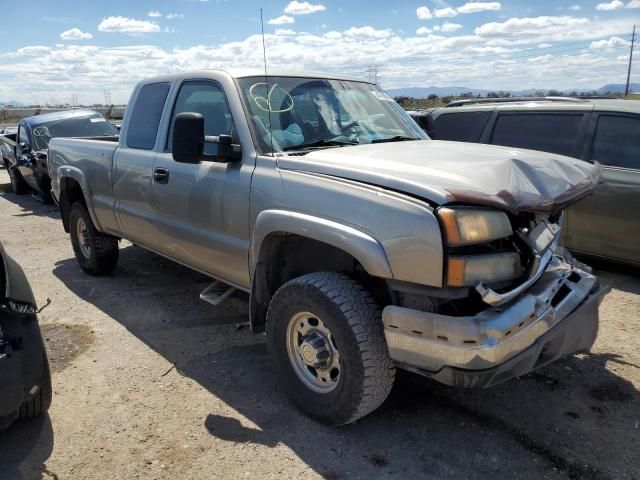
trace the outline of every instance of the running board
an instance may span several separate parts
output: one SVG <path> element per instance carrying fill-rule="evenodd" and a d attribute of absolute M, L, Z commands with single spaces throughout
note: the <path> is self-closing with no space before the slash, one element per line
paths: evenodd
<path fill-rule="evenodd" d="M 204 290 L 200 294 L 200 299 L 212 305 L 217 306 L 221 305 L 222 303 L 236 291 L 236 287 L 229 287 L 217 280 L 212 283 Z M 227 288 L 224 292 L 220 293 L 220 285 Z"/>

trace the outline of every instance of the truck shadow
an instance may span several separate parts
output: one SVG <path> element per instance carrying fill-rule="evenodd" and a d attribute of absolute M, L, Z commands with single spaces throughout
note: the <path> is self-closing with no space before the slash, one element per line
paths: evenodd
<path fill-rule="evenodd" d="M 21 212 L 13 215 L 19 217 L 24 217 L 33 215 L 46 217 L 59 220 L 60 218 L 59 210 L 57 206 L 53 204 L 45 204 L 41 201 L 31 194 L 17 195 L 12 192 L 10 184 L 8 185 L 0 185 L 0 196 L 6 200 L 15 204 L 21 208 Z"/>
<path fill-rule="evenodd" d="M 249 442 L 272 447 L 283 443 L 318 474 L 328 478 L 415 478 L 427 476 L 474 478 L 523 478 L 560 477 L 596 479 L 640 476 L 640 468 L 633 445 L 640 411 L 639 394 L 632 384 L 606 367 L 613 363 L 631 369 L 639 368 L 613 353 L 599 353 L 572 357 L 518 380 L 514 380 L 488 390 L 472 391 L 455 389 L 400 371 L 392 394 L 380 409 L 354 424 L 339 428 L 324 427 L 302 415 L 279 389 L 269 363 L 263 336 L 254 336 L 247 327 L 247 296 L 240 293 L 218 308 L 198 300 L 198 293 L 207 286 L 209 279 L 137 247 L 122 248 L 119 266 L 109 280 L 85 276 L 72 258 L 57 263 L 53 274 L 80 298 L 96 306 L 173 364 L 179 374 L 193 379 L 248 420 L 253 426 L 214 411 L 201 421 L 204 429 L 216 438 L 239 443 Z"/>
<path fill-rule="evenodd" d="M 44 474 L 49 476 L 47 478 L 57 479 L 56 475 L 48 470 L 45 464 L 53 449 L 54 437 L 52 425 L 49 417 L 45 416 L 23 421 L 16 421 L 5 431 L 0 432 L 0 479 L 27 480 L 43 478 Z"/>

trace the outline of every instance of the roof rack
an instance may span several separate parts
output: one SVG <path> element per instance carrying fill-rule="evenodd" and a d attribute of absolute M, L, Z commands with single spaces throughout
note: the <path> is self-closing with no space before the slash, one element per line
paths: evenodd
<path fill-rule="evenodd" d="M 547 96 L 543 97 L 512 97 L 490 98 L 476 98 L 452 101 L 444 107 L 455 107 L 473 104 L 496 103 L 509 103 L 532 102 L 557 102 L 578 103 L 582 103 L 588 101 L 585 99 L 570 97 Z"/>

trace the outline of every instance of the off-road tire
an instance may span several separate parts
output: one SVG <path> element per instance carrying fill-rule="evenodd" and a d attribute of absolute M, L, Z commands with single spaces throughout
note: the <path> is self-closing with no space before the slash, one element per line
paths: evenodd
<path fill-rule="evenodd" d="M 119 254 L 117 238 L 100 232 L 96 229 L 86 208 L 82 203 L 77 202 L 73 204 L 69 218 L 69 227 L 71 240 L 76 258 L 81 267 L 86 273 L 96 276 L 106 275 L 112 272 L 117 265 Z M 89 256 L 85 256 L 80 247 L 80 242 L 77 232 L 77 223 L 80 219 L 84 222 L 87 228 L 87 233 L 90 251 Z"/>
<path fill-rule="evenodd" d="M 38 386 L 38 390 L 29 398 L 26 399 L 22 404 L 19 410 L 18 418 L 23 419 L 35 417 L 45 414 L 48 410 L 52 401 L 52 390 L 50 370 L 47 354 L 43 345 L 43 363 L 42 378 Z"/>
<path fill-rule="evenodd" d="M 345 275 L 328 272 L 310 273 L 294 279 L 279 288 L 272 299 L 268 310 L 266 328 L 268 350 L 277 376 L 289 396 L 301 410 L 316 420 L 329 425 L 342 425 L 350 423 L 372 412 L 382 404 L 392 389 L 395 375 L 395 368 L 389 356 L 384 334 L 380 308 L 371 296 L 362 286 Z M 298 313 L 307 311 L 317 315 L 330 330 L 336 341 L 340 356 L 340 378 L 335 389 L 327 393 L 317 393 L 305 385 L 297 375 L 290 361 L 286 346 L 287 326 L 291 318 Z"/>
<path fill-rule="evenodd" d="M 30 189 L 27 184 L 18 170 L 10 168 L 9 164 L 5 164 L 10 178 L 12 189 L 14 194 L 18 195 L 22 195 L 28 193 Z"/>

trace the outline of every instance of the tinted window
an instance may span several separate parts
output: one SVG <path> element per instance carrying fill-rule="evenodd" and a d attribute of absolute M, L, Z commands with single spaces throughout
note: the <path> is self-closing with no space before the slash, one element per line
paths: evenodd
<path fill-rule="evenodd" d="M 591 160 L 595 160 L 605 165 L 629 168 L 640 169 L 640 118 L 634 117 L 607 115 L 603 115 L 599 117 L 591 153 Z"/>
<path fill-rule="evenodd" d="M 47 148 L 51 138 L 58 137 L 85 137 L 114 136 L 119 135 L 117 131 L 100 113 L 96 113 L 78 117 L 65 118 L 53 121 L 41 123 L 32 128 L 32 132 L 34 143 L 35 150 L 43 150 Z"/>
<path fill-rule="evenodd" d="M 435 129 L 431 135 L 433 139 L 469 142 L 478 142 L 485 126 L 492 112 L 488 111 L 482 111 L 478 112 L 470 112 L 443 114 L 435 120 Z"/>
<path fill-rule="evenodd" d="M 132 148 L 145 149 L 153 149 L 163 108 L 169 89 L 169 83 L 157 83 L 143 86 L 139 93 L 135 102 L 131 116 L 128 123 L 127 140 L 127 145 Z"/>
<path fill-rule="evenodd" d="M 493 134 L 492 144 L 543 151 L 569 156 L 573 154 L 574 146 L 583 114 L 552 114 L 520 113 L 518 114 L 502 114 L 498 117 Z"/>
<path fill-rule="evenodd" d="M 234 130 L 232 116 L 223 90 L 217 83 L 200 81 L 198 82 L 187 82 L 182 85 L 175 104 L 171 120 L 167 142 L 167 150 L 171 152 L 174 120 L 177 114 L 185 112 L 195 112 L 203 115 L 205 123 L 205 135 L 217 136 L 222 135 L 234 135 Z M 206 143 L 203 151 L 208 154 L 217 154 L 218 144 Z"/>

